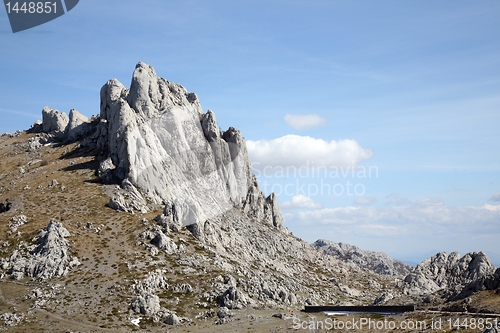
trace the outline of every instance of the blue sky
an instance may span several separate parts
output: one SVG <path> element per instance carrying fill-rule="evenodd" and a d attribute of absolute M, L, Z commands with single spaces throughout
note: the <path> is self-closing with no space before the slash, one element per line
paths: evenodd
<path fill-rule="evenodd" d="M 500 2 L 496 1 L 289 1 L 106 1 L 82 0 L 71 12 L 44 25 L 16 34 L 11 32 L 6 13 L 0 9 L 0 118 L 0 133 L 26 128 L 40 117 L 44 105 L 67 112 L 73 107 L 88 116 L 99 113 L 99 89 L 109 78 L 117 78 L 127 86 L 136 63 L 141 60 L 152 65 L 160 76 L 183 85 L 198 95 L 203 107 L 214 111 L 222 128 L 233 126 L 241 130 L 249 143 L 249 150 L 264 191 L 277 190 L 285 219 L 285 225 L 297 235 L 311 242 L 319 238 L 355 244 L 363 248 L 387 252 L 396 258 L 418 261 L 438 251 L 486 251 L 500 266 L 500 249 L 497 242 L 500 232 Z M 376 169 L 378 173 L 363 177 L 314 173 L 313 168 Z M 261 172 L 268 165 L 275 172 L 289 166 L 287 175 Z M 354 195 L 347 194 L 348 182 L 359 189 Z M 302 165 L 308 166 L 308 176 L 297 172 Z"/>

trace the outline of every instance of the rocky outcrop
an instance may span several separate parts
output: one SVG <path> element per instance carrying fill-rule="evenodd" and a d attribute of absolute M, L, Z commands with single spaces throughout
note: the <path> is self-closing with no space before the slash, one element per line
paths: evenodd
<path fill-rule="evenodd" d="M 25 275 L 44 280 L 66 275 L 71 268 L 80 264 L 77 258 L 70 255 L 69 250 L 69 244 L 66 239 L 70 234 L 61 223 L 51 220 L 47 227 L 39 232 L 37 241 L 38 245 L 31 245 L 14 251 L 11 257 L 2 261 L 2 268 L 6 270 L 15 279 L 22 279 Z"/>
<path fill-rule="evenodd" d="M 118 80 L 110 80 L 101 88 L 101 103 L 100 122 L 96 134 L 96 146 L 104 152 L 100 172 L 106 180 L 113 179 L 127 183 L 130 190 L 139 189 L 152 203 L 165 203 L 164 219 L 168 225 L 192 226 L 224 213 L 233 207 L 243 207 L 254 217 L 278 228 L 283 224 L 275 195 L 264 197 L 252 175 L 244 138 L 236 128 L 220 131 L 213 111 L 204 113 L 196 96 L 180 85 L 158 77 L 152 67 L 144 63 L 139 63 L 134 72 L 130 89 L 126 89 Z M 117 199 L 109 205 L 125 211 L 123 200 Z M 193 226 L 193 230 L 202 230 Z"/>
<path fill-rule="evenodd" d="M 150 316 L 154 322 L 164 321 L 166 323 L 170 325 L 175 325 L 180 323 L 180 319 L 176 314 L 171 312 L 160 305 L 160 298 L 155 294 L 159 292 L 162 293 L 169 289 L 169 286 L 164 275 L 166 270 L 157 269 L 157 270 L 148 273 L 148 275 L 143 281 L 135 281 L 135 283 L 132 287 L 133 291 L 139 295 L 133 298 L 131 305 L 132 310 L 143 315 Z"/>
<path fill-rule="evenodd" d="M 396 276 L 401 275 L 407 275 L 412 271 L 412 267 L 400 261 L 394 259 L 385 254 L 386 253 L 363 250 L 355 246 L 343 243 L 337 243 L 326 240 L 317 240 L 313 245 L 319 250 L 324 252 L 350 264 L 367 269 L 379 274 Z"/>
<path fill-rule="evenodd" d="M 31 139 L 28 151 L 34 151 L 44 144 L 51 142 L 56 142 L 69 143 L 83 139 L 95 132 L 97 125 L 97 119 L 95 118 L 90 119 L 74 109 L 70 109 L 69 119 L 65 112 L 61 113 L 58 111 L 47 106 L 42 109 L 42 117 L 43 121 L 37 120 L 27 132 L 30 133 L 38 133 L 38 135 Z"/>
<path fill-rule="evenodd" d="M 76 110 L 72 109 L 69 114 L 69 120 L 67 125 L 65 129 L 65 141 L 71 142 L 79 140 L 87 136 L 93 129 L 93 127 L 89 118 L 83 115 Z"/>
<path fill-rule="evenodd" d="M 445 290 L 447 295 L 459 294 L 465 286 L 473 282 L 492 275 L 495 269 L 484 252 L 476 252 L 468 253 L 462 257 L 456 252 L 449 254 L 445 252 L 440 252 L 416 266 L 413 272 L 406 276 L 404 280 L 404 292 L 409 295 L 424 295 L 433 293 L 440 290 Z"/>
<path fill-rule="evenodd" d="M 164 223 L 177 227 L 188 226 L 199 236 L 202 229 L 195 226 L 235 207 L 241 207 L 252 218 L 280 229 L 282 225 L 282 218 L 275 194 L 264 197 L 252 173 L 244 138 L 238 130 L 232 127 L 223 132 L 219 127 L 214 113 L 210 110 L 204 113 L 196 95 L 189 92 L 182 86 L 159 77 L 151 66 L 141 62 L 136 65 L 129 90 L 115 79 L 109 80 L 101 89 L 100 115 L 89 119 L 75 110 L 71 110 L 68 118 L 65 113 L 46 107 L 42 110 L 43 122 L 32 127 L 31 131 L 35 132 L 41 127 L 44 132 L 63 142 L 82 140 L 81 147 L 99 152 L 101 161 L 97 173 L 104 182 L 120 184 L 121 189 L 110 194 L 109 207 L 131 213 L 135 211 L 148 212 L 147 201 L 154 205 L 165 204 Z M 36 149 L 43 143 L 39 140 L 30 144 L 30 152 Z"/>
<path fill-rule="evenodd" d="M 69 122 L 68 116 L 64 113 L 65 112 L 61 113 L 57 110 L 53 109 L 47 106 L 42 109 L 42 128 L 43 132 L 48 133 L 64 133 Z"/>
<path fill-rule="evenodd" d="M 491 274 L 485 275 L 471 282 L 464 287 L 458 295 L 453 295 L 449 300 L 457 300 L 465 298 L 477 292 L 487 290 L 497 290 L 497 293 L 500 293 L 500 268 L 498 268 Z"/>
<path fill-rule="evenodd" d="M 19 216 L 15 216 L 10 219 L 9 224 L 10 231 L 8 233 L 9 235 L 12 234 L 16 233 L 19 227 L 27 223 L 28 221 L 26 216 L 24 215 L 17 215 Z"/>

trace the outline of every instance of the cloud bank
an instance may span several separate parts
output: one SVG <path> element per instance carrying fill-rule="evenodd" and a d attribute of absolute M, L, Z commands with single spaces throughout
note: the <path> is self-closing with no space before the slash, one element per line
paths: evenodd
<path fill-rule="evenodd" d="M 270 140 L 247 141 L 247 148 L 253 168 L 261 169 L 268 166 L 273 167 L 306 167 L 310 168 L 319 167 L 340 167 L 344 168 L 355 167 L 361 162 L 367 160 L 373 156 L 373 152 L 360 146 L 358 142 L 349 139 L 334 141 L 336 140 L 328 141 L 307 136 L 287 135 L 282 137 Z"/>
<path fill-rule="evenodd" d="M 331 208 L 325 208 L 307 211 L 294 212 L 286 214 L 286 221 L 291 224 L 308 225 L 333 230 L 340 234 L 358 233 L 370 236 L 389 237 L 394 236 L 410 238 L 424 236 L 428 239 L 443 237 L 451 238 L 458 235 L 467 235 L 467 237 L 480 236 L 489 236 L 493 234 L 499 234 L 498 222 L 500 218 L 500 205 L 492 205 L 456 207 L 446 205 L 441 198 L 432 198 L 415 202 L 405 206 L 378 207 L 354 206 Z"/>

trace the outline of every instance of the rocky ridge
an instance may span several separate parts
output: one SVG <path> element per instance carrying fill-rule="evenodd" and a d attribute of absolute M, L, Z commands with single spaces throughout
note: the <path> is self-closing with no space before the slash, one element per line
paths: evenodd
<path fill-rule="evenodd" d="M 483 252 L 477 252 L 467 253 L 461 258 L 457 251 L 449 254 L 445 252 L 441 252 L 417 265 L 413 271 L 404 278 L 404 292 L 409 295 L 429 295 L 439 291 L 444 291 L 447 298 L 458 295 L 468 288 L 476 290 L 493 289 L 498 288 L 498 272 Z"/>
<path fill-rule="evenodd" d="M 110 80 L 101 88 L 101 113 L 89 119 L 72 110 L 69 117 L 49 108 L 42 110 L 43 122 L 36 122 L 28 133 L 17 133 L 0 138 L 7 145 L 2 147 L 0 201 L 11 203 L 11 209 L 1 214 L 7 218 L 1 251 L 8 256 L 1 261 L 6 274 L 0 284 L 5 287 L 7 277 L 36 283 L 37 279 L 51 279 L 55 284 L 40 284 L 27 292 L 23 302 L 62 316 L 71 314 L 89 325 L 88 318 L 94 317 L 104 327 L 119 329 L 127 323 L 149 330 L 164 329 L 158 324 L 195 326 L 202 321 L 217 324 L 231 324 L 241 309 L 301 309 L 304 304 L 396 304 L 420 302 L 428 290 L 411 293 L 412 281 L 399 281 L 401 267 L 379 254 L 365 253 L 346 245 L 340 246 L 345 256 L 326 254 L 327 242 L 313 246 L 297 238 L 284 227 L 275 194 L 265 197 L 251 171 L 243 136 L 237 129 L 220 130 L 213 111 L 203 112 L 196 96 L 181 86 L 159 78 L 149 65 L 138 63 L 129 90 L 116 80 Z M 492 272 L 480 257 L 475 265 L 471 265 L 471 271 L 462 278 L 443 278 L 433 273 L 450 260 L 434 260 L 411 273 L 443 286 L 461 282 L 456 291 L 497 289 L 498 272 Z M 32 240 L 33 233 L 48 214 L 58 217 L 65 225 L 53 221 Z M 451 262 L 443 274 L 452 276 L 459 259 Z M 69 246 L 69 229 L 73 236 Z"/>
<path fill-rule="evenodd" d="M 367 269 L 379 274 L 395 276 L 407 275 L 411 272 L 413 268 L 405 263 L 392 258 L 385 253 L 363 250 L 355 246 L 343 243 L 337 243 L 326 240 L 318 240 L 312 244 L 319 250 L 322 251 L 326 254 L 331 255 L 341 260 L 359 267 Z"/>
<path fill-rule="evenodd" d="M 10 257 L 1 261 L 1 266 L 13 279 L 20 280 L 26 275 L 38 279 L 45 280 L 63 276 L 67 274 L 71 268 L 80 264 L 78 258 L 70 256 L 70 251 L 69 244 L 65 237 L 71 236 L 61 223 L 51 220 L 46 228 L 39 231 L 38 236 L 35 240 L 36 244 L 26 244 L 19 242 L 18 247 Z M 26 220 L 26 216 L 21 216 L 16 220 L 21 220 L 23 225 Z M 19 227 L 19 223 L 17 223 L 15 228 Z"/>
<path fill-rule="evenodd" d="M 251 170 L 244 138 L 238 130 L 231 127 L 225 131 L 219 129 L 214 112 L 210 110 L 204 113 L 196 95 L 188 92 L 183 86 L 158 77 L 152 66 L 139 62 L 134 71 L 130 88 L 126 88 L 116 79 L 109 80 L 101 89 L 101 99 L 100 116 L 89 120 L 75 110 L 71 110 L 69 119 L 65 114 L 46 107 L 42 110 L 43 122 L 33 125 L 32 131 L 36 132 L 41 130 L 65 142 L 69 142 L 86 137 L 82 145 L 88 149 L 98 151 L 101 162 L 98 173 L 105 182 L 118 183 L 123 191 L 115 190 L 110 202 L 110 207 L 129 212 L 150 210 L 146 202 L 165 205 L 165 218 L 170 219 L 172 224 L 191 226 L 199 232 L 203 230 L 202 226 L 193 226 L 224 213 L 234 207 L 241 207 L 246 213 L 277 228 L 282 227 L 282 218 L 275 195 L 264 197 Z"/>

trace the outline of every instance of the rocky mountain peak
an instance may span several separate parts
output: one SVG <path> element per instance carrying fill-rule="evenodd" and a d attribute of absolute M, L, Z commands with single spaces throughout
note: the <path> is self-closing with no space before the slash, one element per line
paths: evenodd
<path fill-rule="evenodd" d="M 162 78 L 158 77 L 153 67 L 140 61 L 136 66 L 135 70 L 133 74 L 129 92 L 127 97 L 127 101 L 131 108 L 146 119 L 157 117 L 167 109 L 176 106 L 182 107 L 187 112 L 192 112 L 200 117 L 203 113 L 202 109 L 195 94 L 187 91 L 184 87 L 179 84 L 169 82 Z"/>
<path fill-rule="evenodd" d="M 121 190 L 114 193 L 108 206 L 116 209 L 132 212 L 136 210 L 144 212 L 149 210 L 147 203 L 166 205 L 165 212 L 176 212 L 170 215 L 173 223 L 185 226 L 202 223 L 237 206 L 259 221 L 281 228 L 282 219 L 276 197 L 272 194 L 266 198 L 260 190 L 251 170 L 245 140 L 240 131 L 232 127 L 223 132 L 219 127 L 214 112 L 210 110 L 204 113 L 196 94 L 187 91 L 182 85 L 170 82 L 156 75 L 154 68 L 140 61 L 133 72 L 130 88 L 126 88 L 116 79 L 109 80 L 101 89 L 100 116 L 89 120 L 73 109 L 68 120 L 65 114 L 49 108 L 44 109 L 43 130 L 48 133 L 65 133 L 64 141 L 83 139 L 82 145 L 98 151 L 101 163 L 98 172 L 104 182 L 120 184 Z"/>
<path fill-rule="evenodd" d="M 405 293 L 412 295 L 418 295 L 429 294 L 441 290 L 446 290 L 450 295 L 459 292 L 468 284 L 476 280 L 481 279 L 494 273 L 495 269 L 486 254 L 482 252 L 470 252 L 461 257 L 458 252 L 453 252 L 449 254 L 445 252 L 440 252 L 416 266 L 413 272 L 406 276 L 405 281 Z"/>

